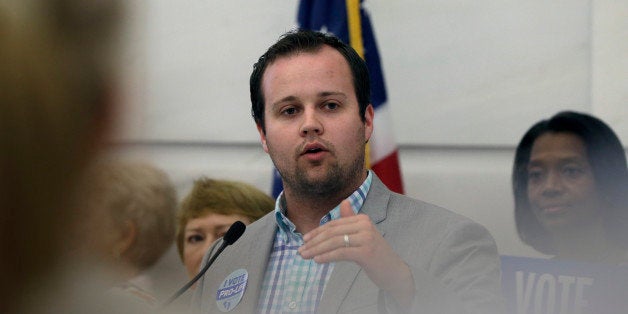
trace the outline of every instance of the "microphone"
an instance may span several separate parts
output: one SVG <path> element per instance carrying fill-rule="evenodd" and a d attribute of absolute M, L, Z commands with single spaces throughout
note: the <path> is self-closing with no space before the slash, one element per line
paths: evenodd
<path fill-rule="evenodd" d="M 237 241 L 242 235 L 245 231 L 246 227 L 244 223 L 240 221 L 235 221 L 230 227 L 223 237 L 221 245 L 213 256 L 209 260 L 195 277 L 189 282 L 180 289 L 174 294 L 165 302 L 161 305 L 164 307 L 168 305 L 175 300 L 194 284 L 197 280 L 201 278 L 225 248 L 230 245 Z M 210 253 L 213 249 L 213 246 L 210 250 Z"/>
<path fill-rule="evenodd" d="M 225 246 L 231 245 L 237 241 L 242 235 L 246 228 L 246 226 L 243 222 L 239 221 L 235 221 L 230 227 L 223 237 L 223 241 L 227 244 L 223 244 L 219 249 L 216 255 L 220 253 Z"/>

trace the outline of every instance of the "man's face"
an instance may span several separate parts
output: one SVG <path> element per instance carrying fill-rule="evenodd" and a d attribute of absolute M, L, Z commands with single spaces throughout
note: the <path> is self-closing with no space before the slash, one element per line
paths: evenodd
<path fill-rule="evenodd" d="M 268 66 L 263 76 L 261 87 L 264 95 L 265 133 L 258 127 L 263 147 L 270 156 L 283 179 L 286 188 L 298 193 L 319 194 L 336 193 L 350 187 L 357 187 L 365 179 L 364 154 L 365 144 L 372 134 L 373 110 L 371 105 L 367 106 L 365 122 L 361 120 L 349 65 L 340 53 L 327 45 L 314 53 L 300 53 L 278 59 Z"/>
<path fill-rule="evenodd" d="M 570 133 L 547 133 L 538 137 L 533 145 L 528 168 L 528 196 L 532 210 L 543 226 L 550 232 L 559 232 L 563 230 L 576 230 L 580 227 L 599 221 L 599 211 L 600 203 L 598 199 L 595 179 L 588 159 L 585 145 L 579 137 Z"/>

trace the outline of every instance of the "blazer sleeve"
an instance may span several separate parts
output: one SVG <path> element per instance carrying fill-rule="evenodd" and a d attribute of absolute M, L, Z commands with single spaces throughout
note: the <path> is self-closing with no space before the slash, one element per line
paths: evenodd
<path fill-rule="evenodd" d="M 447 229 L 433 253 L 431 260 L 427 268 L 412 264 L 406 261 L 411 269 L 416 291 L 413 305 L 409 313 L 458 314 L 462 313 L 471 314 L 498 314 L 506 312 L 501 294 L 501 270 L 500 261 L 496 245 L 490 233 L 482 226 L 470 220 L 458 220 L 447 225 Z M 384 294 L 385 307 L 389 313 L 406 313 L 398 308 L 390 296 Z"/>

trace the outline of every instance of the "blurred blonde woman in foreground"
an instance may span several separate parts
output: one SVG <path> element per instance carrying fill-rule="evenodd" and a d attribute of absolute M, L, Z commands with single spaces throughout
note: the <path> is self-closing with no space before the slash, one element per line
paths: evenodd
<path fill-rule="evenodd" d="M 118 303 L 102 301 L 99 297 L 100 287 L 91 268 L 73 257 L 72 237 L 82 210 L 74 201 L 77 186 L 87 166 L 105 148 L 113 123 L 114 104 L 112 100 L 117 83 L 117 38 L 121 14 L 120 0 L 0 0 L 0 152 L 0 208 L 1 212 L 0 229 L 0 313 L 113 313 Z"/>

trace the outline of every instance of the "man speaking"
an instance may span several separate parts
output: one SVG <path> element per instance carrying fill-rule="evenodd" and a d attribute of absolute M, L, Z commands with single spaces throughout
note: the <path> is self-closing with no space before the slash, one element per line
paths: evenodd
<path fill-rule="evenodd" d="M 263 148 L 270 156 L 282 179 L 284 190 L 277 199 L 275 211 L 250 225 L 240 240 L 221 255 L 199 284 L 194 299 L 194 308 L 202 313 L 498 313 L 502 311 L 499 259 L 494 241 L 485 228 L 468 219 L 442 208 L 392 192 L 365 165 L 365 147 L 373 131 L 374 110 L 370 102 L 369 77 L 366 65 L 356 52 L 333 36 L 313 31 L 294 31 L 286 34 L 260 57 L 250 78 L 252 110 Z"/>

